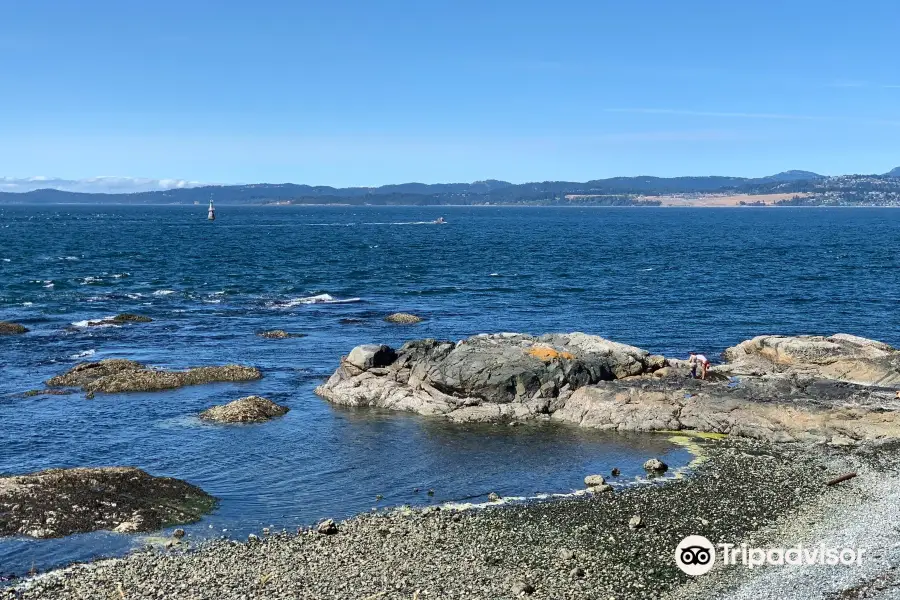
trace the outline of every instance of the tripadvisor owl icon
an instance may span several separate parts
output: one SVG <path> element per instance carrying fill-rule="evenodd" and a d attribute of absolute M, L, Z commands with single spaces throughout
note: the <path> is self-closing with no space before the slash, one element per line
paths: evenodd
<path fill-rule="evenodd" d="M 688 575 L 695 576 L 703 575 L 711 570 L 715 563 L 715 549 L 712 543 L 705 537 L 696 535 L 692 535 L 683 539 L 676 548 L 675 553 L 675 561 L 679 568 Z"/>

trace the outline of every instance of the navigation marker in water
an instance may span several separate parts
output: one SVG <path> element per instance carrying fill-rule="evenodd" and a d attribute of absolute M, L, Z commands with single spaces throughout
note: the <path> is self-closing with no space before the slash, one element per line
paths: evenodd
<path fill-rule="evenodd" d="M 215 209 L 214 207 L 212 198 L 211 198 L 209 203 L 208 216 L 208 220 L 210 221 L 214 221 L 215 219 Z"/>

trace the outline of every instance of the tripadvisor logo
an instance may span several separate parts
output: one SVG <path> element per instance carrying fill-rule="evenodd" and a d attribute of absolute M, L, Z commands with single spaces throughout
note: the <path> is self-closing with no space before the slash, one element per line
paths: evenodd
<path fill-rule="evenodd" d="M 724 565 L 734 565 L 741 564 L 750 569 L 766 565 L 810 565 L 814 564 L 831 565 L 861 565 L 865 549 L 827 547 L 823 544 L 808 546 L 801 544 L 788 548 L 752 548 L 745 544 L 738 545 L 726 543 L 713 544 L 704 536 L 692 535 L 682 540 L 675 549 L 675 562 L 682 571 L 691 576 L 698 576 L 709 572 L 716 563 L 717 549 Z"/>
<path fill-rule="evenodd" d="M 714 546 L 707 538 L 697 535 L 692 535 L 683 539 L 675 549 L 675 561 L 679 568 L 688 575 L 695 576 L 703 575 L 712 569 L 715 563 L 716 552 Z"/>

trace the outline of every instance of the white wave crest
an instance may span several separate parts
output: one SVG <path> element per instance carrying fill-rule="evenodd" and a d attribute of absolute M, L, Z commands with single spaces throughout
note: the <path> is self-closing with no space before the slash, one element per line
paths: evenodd
<path fill-rule="evenodd" d="M 68 358 L 75 360 L 92 356 L 97 352 L 93 349 L 89 349 L 72 355 Z"/>
<path fill-rule="evenodd" d="M 316 304 L 340 304 L 361 302 L 363 300 L 357 297 L 344 299 L 336 298 L 326 293 L 307 297 L 296 298 L 281 302 L 273 302 L 268 305 L 277 308 L 288 308 L 301 305 Z"/>
<path fill-rule="evenodd" d="M 170 295 L 176 293 L 175 290 L 163 289 L 160 290 L 157 290 L 153 292 L 154 297 L 155 296 L 163 296 Z"/>

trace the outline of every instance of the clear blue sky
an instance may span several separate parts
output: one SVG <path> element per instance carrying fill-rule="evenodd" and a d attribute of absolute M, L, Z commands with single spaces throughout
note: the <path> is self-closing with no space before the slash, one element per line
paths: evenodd
<path fill-rule="evenodd" d="M 723 174 L 757 176 L 788 169 L 808 169 L 828 174 L 883 172 L 900 165 L 900 1 L 596 0 L 569 2 L 507 0 L 394 2 L 390 1 L 0 0 L 0 175 L 80 177 L 107 175 L 184 178 L 209 182 L 292 182 L 343 185 L 506 179 L 515 182 L 552 179 L 581 180 L 619 175 Z"/>

